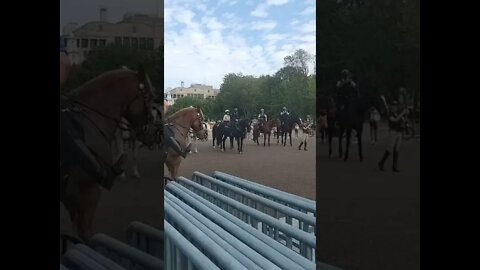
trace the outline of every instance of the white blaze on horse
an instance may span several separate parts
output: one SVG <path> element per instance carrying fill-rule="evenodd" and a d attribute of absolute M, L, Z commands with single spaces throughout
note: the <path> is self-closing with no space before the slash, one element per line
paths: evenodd
<path fill-rule="evenodd" d="M 197 147 L 198 134 L 192 129 L 189 130 L 188 143 L 192 143 L 193 152 L 194 153 L 198 153 L 198 145 Z M 206 123 L 203 123 L 203 128 L 204 132 L 203 139 L 200 140 L 202 141 L 208 141 L 208 127 Z M 192 151 L 189 152 L 191 155 Z"/>

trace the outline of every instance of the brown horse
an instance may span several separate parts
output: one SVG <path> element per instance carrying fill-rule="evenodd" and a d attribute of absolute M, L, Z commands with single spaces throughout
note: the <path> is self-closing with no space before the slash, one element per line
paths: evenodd
<path fill-rule="evenodd" d="M 204 139 L 205 134 L 204 129 L 203 123 L 205 118 L 201 108 L 189 107 L 181 110 L 168 117 L 167 122 L 167 128 L 170 128 L 177 142 L 178 142 L 182 149 L 186 149 L 186 146 L 189 134 L 189 130 L 193 128 L 193 131 L 199 139 Z M 172 149 L 168 149 L 167 154 L 165 161 L 171 177 L 171 180 L 175 180 L 178 175 L 178 169 L 182 160 L 180 155 L 179 155 Z"/>
<path fill-rule="evenodd" d="M 256 137 L 257 146 L 259 143 L 258 136 L 260 133 L 263 134 L 264 142 L 264 146 L 266 146 L 267 137 L 268 135 L 268 146 L 270 146 L 270 139 L 272 130 L 274 126 L 277 126 L 277 120 L 273 120 L 273 119 L 265 123 L 259 122 L 254 126 L 254 134 L 258 134 L 254 137 L 254 141 Z"/>
<path fill-rule="evenodd" d="M 149 146 L 153 145 L 151 103 L 153 99 L 152 87 L 148 77 L 141 67 L 138 72 L 122 69 L 107 72 L 91 80 L 69 93 L 61 104 L 64 108 L 61 112 L 61 120 L 63 115 L 67 116 L 81 132 L 81 139 L 92 154 L 93 159 L 103 166 L 112 167 L 116 159 L 113 155 L 113 144 L 122 118 L 126 118 L 140 141 Z M 69 144 L 65 143 L 67 136 L 61 138 L 60 193 L 60 200 L 69 213 L 75 232 L 86 243 L 92 234 L 92 227 L 96 209 L 101 195 L 101 186 L 110 189 L 114 182 L 104 183 L 105 179 L 97 179 L 74 157 L 80 154 L 72 150 L 68 155 L 63 154 L 62 149 L 68 149 Z M 64 127 L 66 122 L 60 123 Z"/>

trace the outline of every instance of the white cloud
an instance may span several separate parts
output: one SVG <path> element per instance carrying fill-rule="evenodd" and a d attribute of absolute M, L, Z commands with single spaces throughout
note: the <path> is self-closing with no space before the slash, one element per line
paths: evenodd
<path fill-rule="evenodd" d="M 316 6 L 310 6 L 306 8 L 301 12 L 298 14 L 302 15 L 308 15 L 315 14 L 316 12 Z"/>
<path fill-rule="evenodd" d="M 302 25 L 297 28 L 301 33 L 305 33 L 316 32 L 316 21 L 314 20 L 312 20 Z"/>
<path fill-rule="evenodd" d="M 266 3 L 268 5 L 274 5 L 278 6 L 283 5 L 289 2 L 287 1 L 289 0 L 267 0 Z"/>
<path fill-rule="evenodd" d="M 250 29 L 255 30 L 271 30 L 276 27 L 277 23 L 274 21 L 256 21 L 258 22 L 253 22 L 251 27 L 250 28 Z"/>
<path fill-rule="evenodd" d="M 225 28 L 225 26 L 221 23 L 214 17 L 203 17 L 201 21 L 203 25 L 204 23 L 208 29 L 211 30 L 221 30 Z"/>
<path fill-rule="evenodd" d="M 269 34 L 264 37 L 264 38 L 269 41 L 277 41 L 285 39 L 289 36 L 285 34 Z"/>
<path fill-rule="evenodd" d="M 214 14 L 211 8 L 205 1 L 182 0 L 173 2 L 169 0 L 164 10 L 165 22 L 165 87 L 178 87 L 183 80 L 187 86 L 192 83 L 204 83 L 219 88 L 225 75 L 229 73 L 240 73 L 257 76 L 264 74 L 273 74 L 283 66 L 283 58 L 294 53 L 298 49 L 304 49 L 311 54 L 315 54 L 315 19 L 305 22 L 301 21 L 298 13 L 292 11 L 292 17 L 282 23 L 267 19 L 253 20 L 243 17 L 232 8 L 221 14 Z M 277 0 L 251 1 L 225 0 L 220 3 L 227 6 L 235 2 L 236 5 L 251 3 L 257 12 L 255 14 L 263 18 L 268 17 L 268 8 L 275 8 L 293 1 Z M 290 24 L 294 26 L 294 31 L 290 33 L 281 28 Z M 263 35 L 259 36 L 251 32 L 263 31 Z"/>
<path fill-rule="evenodd" d="M 236 18 L 235 14 L 228 12 L 227 13 L 223 13 L 222 15 L 225 19 L 230 20 L 234 20 L 232 19 Z"/>
<path fill-rule="evenodd" d="M 288 3 L 288 0 L 267 0 L 266 2 L 258 4 L 256 7 L 250 14 L 255 17 L 259 17 L 264 18 L 268 16 L 267 9 L 271 6 L 279 6 L 284 5 Z"/>
<path fill-rule="evenodd" d="M 235 5 L 235 3 L 236 5 L 238 1 L 232 1 L 228 4 L 231 6 Z"/>
<path fill-rule="evenodd" d="M 262 3 L 262 4 L 257 5 L 257 6 L 250 14 L 255 17 L 259 17 L 264 18 L 268 16 L 268 12 L 267 14 L 266 10 L 268 6 Z"/>

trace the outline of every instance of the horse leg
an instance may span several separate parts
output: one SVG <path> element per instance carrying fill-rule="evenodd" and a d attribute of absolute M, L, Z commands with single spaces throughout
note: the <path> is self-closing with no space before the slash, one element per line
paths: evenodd
<path fill-rule="evenodd" d="M 292 148 L 292 132 L 290 131 L 289 133 L 290 145 Z"/>
<path fill-rule="evenodd" d="M 270 147 L 271 144 L 270 143 L 271 134 L 272 133 L 268 132 L 268 146 Z"/>
<path fill-rule="evenodd" d="M 140 178 L 140 174 L 139 173 L 137 161 L 138 151 L 139 147 L 138 142 L 134 142 L 132 154 L 133 168 L 133 176 L 137 178 Z"/>
<path fill-rule="evenodd" d="M 222 137 L 221 145 L 222 143 L 221 149 L 223 153 L 225 150 L 225 142 L 227 138 L 225 135 Z"/>
<path fill-rule="evenodd" d="M 358 146 L 358 150 L 360 162 L 363 162 L 362 144 L 362 131 L 361 129 L 357 129 L 357 136 Z"/>
<path fill-rule="evenodd" d="M 339 130 L 338 138 L 339 148 L 339 157 L 342 158 L 343 156 L 343 148 L 342 141 L 343 137 L 344 129 L 342 126 Z"/>
<path fill-rule="evenodd" d="M 83 173 L 82 181 L 86 182 L 80 182 L 80 178 L 70 178 L 68 184 L 68 190 L 63 203 L 69 213 L 73 228 L 76 233 L 81 240 L 87 243 L 93 232 L 93 223 L 96 211 L 101 195 L 100 185 L 94 184 L 95 182 Z M 75 176 L 79 176 L 77 173 Z M 85 179 L 90 179 L 86 181 Z"/>
<path fill-rule="evenodd" d="M 332 152 L 332 143 L 333 131 L 330 127 L 327 131 L 327 136 L 329 147 L 329 158 L 331 158 Z"/>
<path fill-rule="evenodd" d="M 212 132 L 212 145 L 215 150 L 215 135 L 217 135 Z"/>
<path fill-rule="evenodd" d="M 349 153 L 350 142 L 352 129 L 351 128 L 347 128 L 346 133 L 346 149 L 345 154 L 344 161 L 347 161 Z"/>
<path fill-rule="evenodd" d="M 181 161 L 181 160 L 180 156 L 176 155 L 173 157 L 167 158 L 167 162 L 166 163 L 172 180 L 175 181 L 176 181 L 176 177 L 178 176 L 178 171 Z"/>

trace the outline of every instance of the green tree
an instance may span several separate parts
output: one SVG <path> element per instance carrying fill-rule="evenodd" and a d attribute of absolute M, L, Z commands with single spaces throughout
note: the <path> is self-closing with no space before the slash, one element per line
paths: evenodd
<path fill-rule="evenodd" d="M 156 91 L 156 95 L 162 97 L 163 101 L 163 47 L 153 51 L 145 50 L 140 50 L 129 48 L 125 48 L 113 45 L 110 45 L 105 47 L 98 47 L 90 51 L 87 56 L 85 61 L 80 65 L 74 66 L 66 83 L 64 88 L 67 92 L 82 85 L 89 80 L 105 72 L 125 66 L 135 71 L 141 64 L 149 76 L 153 86 Z"/>

